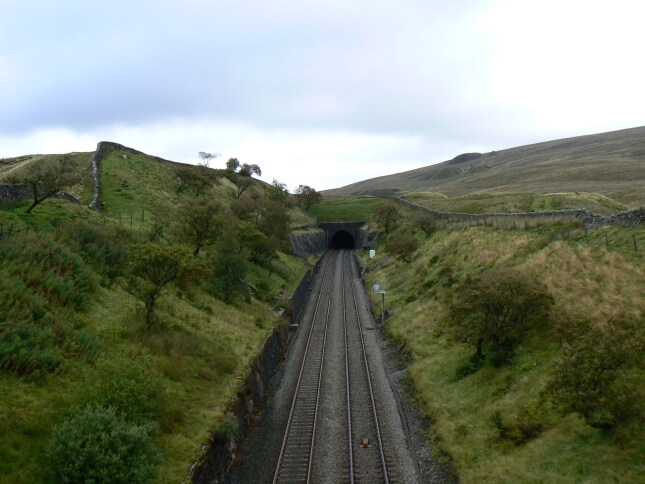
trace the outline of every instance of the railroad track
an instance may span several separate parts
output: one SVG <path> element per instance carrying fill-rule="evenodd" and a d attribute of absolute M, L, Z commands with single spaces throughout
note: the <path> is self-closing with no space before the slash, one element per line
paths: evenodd
<path fill-rule="evenodd" d="M 319 291 L 310 298 L 310 304 L 315 300 L 316 305 L 308 337 L 304 355 L 278 462 L 274 476 L 274 483 L 312 482 L 312 466 L 316 445 L 322 445 L 331 441 L 339 449 L 334 466 L 339 475 L 334 477 L 324 476 L 329 480 L 349 482 L 377 482 L 392 483 L 398 481 L 393 460 L 385 450 L 377 412 L 378 400 L 373 389 L 355 285 L 357 271 L 352 250 L 328 254 L 326 258 Z M 321 386 L 325 378 L 329 387 L 341 391 L 340 385 L 344 384 L 346 425 L 334 435 L 328 432 L 316 432 L 320 409 Z M 338 379 L 331 375 L 334 365 L 325 365 L 325 346 L 328 342 L 328 331 L 333 332 L 342 330 L 344 334 L 344 350 L 335 354 L 344 354 L 344 375 Z M 330 318 L 331 308 L 338 304 L 342 305 L 342 312 L 334 311 L 336 318 Z M 342 257 L 340 274 L 335 274 L 334 267 L 338 261 L 338 257 Z M 343 379 L 344 383 L 333 383 Z"/>
<path fill-rule="evenodd" d="M 289 483 L 308 482 L 311 471 L 312 455 L 314 448 L 314 440 L 322 373 L 331 299 L 333 271 L 329 273 L 330 259 L 335 260 L 336 257 L 328 256 L 324 267 L 323 278 L 316 300 L 316 306 L 311 325 L 289 417 L 274 477 L 274 483 L 289 482 Z"/>

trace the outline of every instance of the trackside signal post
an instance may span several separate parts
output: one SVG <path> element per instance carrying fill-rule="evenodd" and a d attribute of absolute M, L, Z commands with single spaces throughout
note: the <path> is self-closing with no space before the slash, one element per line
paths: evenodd
<path fill-rule="evenodd" d="M 386 291 L 382 289 L 381 290 L 380 284 L 374 284 L 373 289 L 375 294 L 381 294 L 382 302 L 381 325 L 385 324 L 384 323 L 384 317 L 385 297 Z"/>

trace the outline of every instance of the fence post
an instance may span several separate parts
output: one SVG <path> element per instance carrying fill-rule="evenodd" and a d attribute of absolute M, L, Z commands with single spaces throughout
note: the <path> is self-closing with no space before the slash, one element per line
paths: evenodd
<path fill-rule="evenodd" d="M 638 250 L 636 234 L 632 234 L 634 244 L 634 248 L 635 252 L 638 252 Z"/>
<path fill-rule="evenodd" d="M 584 230 L 585 230 L 585 234 L 586 244 L 589 245 L 588 232 L 587 227 L 585 227 Z"/>

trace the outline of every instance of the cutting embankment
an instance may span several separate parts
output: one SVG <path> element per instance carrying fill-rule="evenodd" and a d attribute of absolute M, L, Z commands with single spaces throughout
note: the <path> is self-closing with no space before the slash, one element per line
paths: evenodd
<path fill-rule="evenodd" d="M 637 482 L 643 474 L 643 358 L 645 319 L 645 233 L 642 228 L 629 229 L 607 228 L 588 232 L 586 240 L 580 227 L 576 239 L 555 240 L 553 229 L 524 227 L 525 233 L 482 226 L 469 228 L 457 224 L 443 228 L 413 224 L 401 225 L 377 251 L 379 256 L 397 252 L 401 256 L 368 273 L 366 282 L 386 289 L 389 315 L 383 330 L 396 345 L 408 368 L 407 376 L 412 398 L 432 422 L 431 433 L 439 456 L 454 463 L 455 472 L 463 482 L 501 481 L 506 482 Z M 400 244 L 403 236 L 417 240 L 405 251 Z M 374 295 L 374 311 L 380 313 L 380 296 Z M 603 243 L 625 237 L 622 246 Z"/>
<path fill-rule="evenodd" d="M 308 216 L 288 206 L 288 195 L 238 172 L 170 163 L 118 145 L 108 145 L 101 160 L 101 212 L 62 199 L 46 198 L 28 213 L 29 200 L 6 198 L 0 208 L 0 473 L 2 482 L 31 482 L 93 479 L 126 482 L 182 482 L 205 444 L 215 439 L 226 441 L 238 433 L 238 421 L 230 406 L 238 394 L 245 395 L 245 370 L 253 363 L 272 329 L 281 324 L 278 314 L 307 268 L 304 262 L 286 254 L 290 218 L 301 224 Z M 93 200 L 89 153 L 3 159 L 0 173 L 3 183 L 21 182 L 33 177 L 46 177 L 63 159 L 70 161 L 69 180 L 63 188 L 85 204 Z"/>

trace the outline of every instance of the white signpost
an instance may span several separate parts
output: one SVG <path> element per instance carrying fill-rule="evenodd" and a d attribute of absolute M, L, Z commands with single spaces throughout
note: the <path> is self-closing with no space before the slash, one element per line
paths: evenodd
<path fill-rule="evenodd" d="M 374 284 L 373 289 L 375 294 L 381 294 L 382 298 L 382 306 L 381 323 L 383 326 L 384 322 L 384 317 L 385 297 L 386 291 L 382 289 L 381 290 L 380 284 Z"/>

